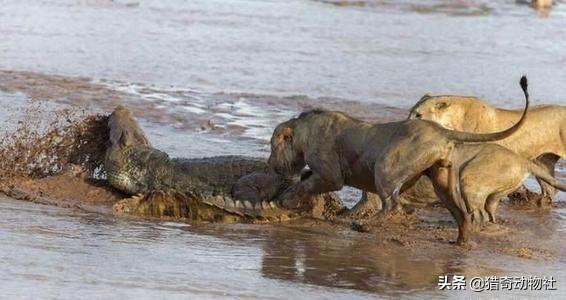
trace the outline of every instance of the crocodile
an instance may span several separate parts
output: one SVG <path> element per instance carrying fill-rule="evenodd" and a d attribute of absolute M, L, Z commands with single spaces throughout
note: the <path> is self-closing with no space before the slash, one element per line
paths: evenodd
<path fill-rule="evenodd" d="M 300 201 L 302 205 L 295 209 L 285 209 L 274 199 L 288 187 L 302 179 L 295 177 L 284 177 L 272 171 L 264 159 L 241 156 L 221 156 L 191 159 L 183 158 L 172 158 L 166 153 L 153 147 L 130 111 L 122 106 L 118 106 L 108 118 L 109 140 L 104 160 L 104 168 L 108 183 L 114 188 L 132 197 L 118 202 L 114 206 L 114 212 L 153 217 L 183 218 L 196 221 L 225 222 L 263 222 L 282 221 L 299 217 L 311 217 L 329 219 L 346 210 L 338 197 L 331 193 L 314 196 Z M 302 175 L 303 181 L 310 173 Z"/>

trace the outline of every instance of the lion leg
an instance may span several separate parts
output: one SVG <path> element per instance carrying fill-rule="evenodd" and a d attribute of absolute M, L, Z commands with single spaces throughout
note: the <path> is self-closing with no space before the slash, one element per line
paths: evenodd
<path fill-rule="evenodd" d="M 477 190 L 475 185 L 470 186 L 464 185 L 462 191 L 462 195 L 471 206 L 472 220 L 475 230 L 490 222 L 495 223 L 495 211 L 500 200 L 503 196 L 507 194 L 506 192 L 487 194 L 483 192 Z"/>
<path fill-rule="evenodd" d="M 472 220 L 473 215 L 472 214 L 469 207 L 467 208 L 467 204 L 470 199 L 464 199 L 460 192 L 460 189 L 452 186 L 449 189 L 448 195 L 446 196 L 447 200 L 447 207 L 452 207 L 451 212 L 457 223 L 458 227 L 458 232 L 457 245 L 464 246 L 468 244 L 470 233 L 473 227 Z"/>
<path fill-rule="evenodd" d="M 319 151 L 312 150 L 312 153 L 306 153 L 306 161 L 311 171 L 310 175 L 292 186 L 284 192 L 278 198 L 279 202 L 285 207 L 291 209 L 298 207 L 299 203 L 306 197 L 339 190 L 344 186 L 344 180 L 339 162 L 339 157 L 335 152 Z"/>
<path fill-rule="evenodd" d="M 354 218 L 365 219 L 373 216 L 379 212 L 382 208 L 382 202 L 380 198 L 377 194 L 364 191 L 363 190 L 361 200 L 350 210 L 349 215 Z"/>
<path fill-rule="evenodd" d="M 485 209 L 487 212 L 489 217 L 489 221 L 492 223 L 496 223 L 496 219 L 495 214 L 496 210 L 501 199 L 507 194 L 509 193 L 506 192 L 502 192 L 504 193 L 498 193 L 489 195 L 486 201 L 485 205 Z"/>
<path fill-rule="evenodd" d="M 297 208 L 301 201 L 307 197 L 319 194 L 340 190 L 343 186 L 343 181 L 339 180 L 333 181 L 324 179 L 317 173 L 313 172 L 313 174 L 306 179 L 295 184 L 286 190 L 278 197 L 278 201 L 286 208 L 290 209 Z"/>
<path fill-rule="evenodd" d="M 479 229 L 482 224 L 483 224 L 489 220 L 488 214 L 485 210 L 483 205 L 473 205 L 470 211 L 471 219 L 472 226 L 474 230 Z M 478 200 L 479 201 L 485 200 L 485 197 L 483 198 L 471 196 L 467 194 L 466 194 L 464 190 L 462 193 L 467 202 L 475 204 Z"/>
<path fill-rule="evenodd" d="M 411 179 L 402 179 L 397 182 L 396 186 L 393 190 L 389 195 L 382 189 L 378 189 L 376 196 L 381 202 L 381 209 L 380 213 L 382 217 L 388 215 L 394 211 L 402 211 L 403 209 L 402 205 L 400 202 L 399 195 L 409 188 L 415 185 L 415 182 L 421 177 L 421 173 L 417 175 L 419 176 L 415 176 Z M 376 183 L 376 188 L 381 186 L 379 182 L 378 176 L 378 171 L 375 171 L 376 178 L 375 185 Z"/>
<path fill-rule="evenodd" d="M 479 209 L 474 209 L 472 212 L 472 222 L 474 230 L 475 230 L 482 227 L 481 226 L 489 222 L 490 218 L 489 214 L 486 210 L 482 208 L 477 208 Z"/>
<path fill-rule="evenodd" d="M 470 214 L 464 214 L 463 217 L 461 224 L 459 224 L 459 233 L 457 241 L 457 244 L 463 246 L 463 245 L 467 245 L 469 241 L 470 235 L 472 229 L 471 216 Z"/>
<path fill-rule="evenodd" d="M 292 178 L 288 179 L 273 172 L 254 172 L 240 178 L 233 186 L 231 190 L 231 194 L 234 199 L 251 201 L 253 203 L 257 203 L 262 201 L 271 200 L 283 189 L 286 187 L 287 180 L 290 182 L 297 181 Z"/>
<path fill-rule="evenodd" d="M 460 167 L 455 164 L 448 168 L 442 168 L 448 170 L 448 200 L 455 205 L 460 215 L 457 220 L 458 224 L 459 233 L 457 241 L 457 245 L 463 246 L 468 244 L 469 239 L 473 226 L 472 222 L 473 202 L 462 194 L 462 190 L 460 176 Z"/>
<path fill-rule="evenodd" d="M 540 184 L 542 197 L 537 199 L 537 204 L 539 207 L 543 207 L 546 205 L 551 203 L 554 196 L 556 195 L 557 191 L 555 188 L 538 178 L 537 177 L 537 182 Z M 548 153 L 550 154 L 544 154 L 538 157 L 536 160 L 542 167 L 544 167 L 553 177 L 554 175 L 555 166 L 558 161 L 560 157 L 554 154 Z"/>
<path fill-rule="evenodd" d="M 375 187 L 377 192 L 382 200 L 384 205 L 382 212 L 386 212 L 398 207 L 394 198 L 394 194 L 402 192 L 403 186 L 409 186 L 408 182 L 411 182 L 419 177 L 425 172 L 439 161 L 445 159 L 450 156 L 451 151 L 445 149 L 451 147 L 451 145 L 444 145 L 446 141 L 430 141 L 416 145 L 415 147 L 413 139 L 404 139 L 391 143 L 381 154 L 374 166 Z"/>
<path fill-rule="evenodd" d="M 472 216 L 467 212 L 467 208 L 463 204 L 463 200 L 455 194 L 459 189 L 453 186 L 453 179 L 449 179 L 449 177 L 455 175 L 452 173 L 456 170 L 449 170 L 452 168 L 442 168 L 434 167 L 427 174 L 433 183 L 434 189 L 438 197 L 448 210 L 454 219 L 458 227 L 458 232 L 457 245 L 464 245 L 468 242 L 472 226 L 471 221 Z"/>
<path fill-rule="evenodd" d="M 471 215 L 466 213 L 465 208 L 461 208 L 457 203 L 453 196 L 448 193 L 439 193 L 439 197 L 445 206 L 449 211 L 456 222 L 458 228 L 458 232 L 457 245 L 465 245 L 469 240 L 470 232 L 472 228 L 471 219 Z"/>

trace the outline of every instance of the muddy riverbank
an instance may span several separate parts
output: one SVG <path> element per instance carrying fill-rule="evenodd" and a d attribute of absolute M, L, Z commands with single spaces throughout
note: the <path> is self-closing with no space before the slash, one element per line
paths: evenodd
<path fill-rule="evenodd" d="M 365 297 L 372 293 L 388 296 L 420 297 L 424 296 L 457 297 L 469 295 L 470 291 L 442 292 L 436 289 L 438 276 L 449 274 L 471 276 L 553 276 L 559 282 L 566 279 L 560 270 L 565 258 L 562 243 L 565 236 L 563 220 L 566 209 L 563 200 L 547 210 L 527 209 L 504 202 L 499 211 L 500 225 L 494 230 L 487 230 L 474 236 L 471 248 L 464 248 L 453 245 L 457 230 L 446 210 L 441 207 L 419 209 L 410 215 L 396 217 L 383 224 L 375 225 L 369 233 L 356 233 L 344 225 L 314 220 L 305 220 L 263 225 L 239 224 L 189 224 L 173 220 L 156 220 L 124 216 L 113 216 L 111 206 L 121 198 L 101 185 L 95 186 L 81 178 L 67 175 L 36 181 L 19 182 L 20 191 L 9 195 L 26 201 L 15 202 L 3 198 L 0 205 L 0 215 L 4 216 L 0 226 L 5 233 L 2 237 L 4 250 L 13 249 L 30 239 L 28 246 L 23 246 L 23 252 L 43 253 L 30 259 L 39 262 L 38 267 L 25 268 L 25 272 L 18 271 L 16 261 L 22 256 L 3 257 L 5 285 L 19 278 L 24 282 L 33 280 L 48 293 L 56 290 L 58 295 L 71 295 L 76 287 L 95 296 L 94 287 L 112 285 L 125 294 L 144 291 L 155 275 L 167 276 L 168 280 L 151 281 L 149 296 L 157 290 L 179 296 L 184 294 L 241 297 L 279 298 L 281 291 L 295 286 L 285 294 Z M 72 259 L 58 262 L 57 269 L 67 271 L 70 277 L 49 275 L 49 264 L 41 268 L 43 259 L 49 259 L 56 253 Z M 561 291 L 515 291 L 505 296 L 554 296 Z M 124 277 L 120 279 L 110 276 L 92 277 L 106 272 L 120 272 Z M 236 287 L 253 280 L 253 290 Z M 88 245 L 77 245 L 84 237 L 89 239 Z M 227 278 L 216 272 L 229 272 L 235 275 Z M 157 270 L 150 266 L 157 262 L 161 265 Z M 173 266 L 180 264 L 186 267 L 181 270 Z M 61 281 L 67 284 L 55 288 Z M 266 290 L 256 290 L 259 284 Z M 27 200 L 37 204 L 30 207 Z M 149 274 L 144 268 L 153 268 Z"/>
<path fill-rule="evenodd" d="M 560 0 L 546 16 L 513 0 L 432 1 L 277 1 L 215 0 L 179 1 L 34 0 L 30 1 L 0 1 L 0 123 L 3 133 L 12 132 L 23 121 L 35 123 L 53 119 L 53 113 L 64 109 L 84 115 L 107 113 L 120 103 L 132 109 L 155 146 L 174 156 L 191 157 L 232 154 L 265 157 L 269 154 L 268 139 L 275 125 L 307 109 L 318 107 L 340 110 L 373 122 L 403 119 L 408 108 L 425 93 L 476 95 L 499 107 L 515 108 L 522 104 L 522 95 L 515 83 L 521 74 L 528 74 L 533 105 L 545 103 L 566 104 L 564 83 L 566 7 Z M 540 211 L 503 203 L 499 211 L 502 226 L 475 237 L 472 250 L 453 246 L 456 231 L 447 212 L 443 208 L 419 209 L 413 215 L 373 229 L 371 233 L 357 233 L 342 225 L 313 221 L 261 225 L 241 224 L 194 224 L 113 216 L 107 208 L 120 196 L 75 177 L 43 182 L 30 182 L 28 187 L 51 195 L 63 186 L 69 201 L 53 206 L 0 196 L 0 286 L 5 297 L 76 299 L 79 290 L 80 297 L 114 299 L 197 298 L 377 298 L 399 297 L 410 298 L 515 297 L 564 298 L 566 258 L 563 251 L 566 228 L 565 193 L 559 194 L 553 208 Z M 555 276 L 558 291 L 475 292 L 438 291 L 438 276 L 448 274 L 471 276 Z M 359 191 L 347 188 L 339 194 L 350 207 L 359 199 Z M 566 181 L 566 168 L 563 161 L 558 168 L 558 177 Z"/>

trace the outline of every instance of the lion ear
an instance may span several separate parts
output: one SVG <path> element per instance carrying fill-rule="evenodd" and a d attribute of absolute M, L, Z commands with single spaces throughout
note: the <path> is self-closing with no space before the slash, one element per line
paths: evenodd
<path fill-rule="evenodd" d="M 279 134 L 280 139 L 285 141 L 287 142 L 291 142 L 293 138 L 293 129 L 289 127 L 284 127 Z"/>
<path fill-rule="evenodd" d="M 450 106 L 450 104 L 446 102 L 439 102 L 435 104 L 435 108 L 438 109 L 444 109 Z"/>

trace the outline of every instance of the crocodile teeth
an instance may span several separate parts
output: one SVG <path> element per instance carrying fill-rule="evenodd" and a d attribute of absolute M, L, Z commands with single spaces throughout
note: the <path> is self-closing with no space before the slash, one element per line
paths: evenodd
<path fill-rule="evenodd" d="M 211 197 L 207 200 L 213 205 L 219 207 L 223 207 L 225 204 L 224 199 L 221 197 L 215 196 L 217 197 Z"/>
<path fill-rule="evenodd" d="M 275 202 L 274 201 L 270 201 L 272 202 L 269 202 L 270 207 L 273 208 L 277 208 L 277 206 Z"/>
<path fill-rule="evenodd" d="M 238 209 L 240 209 L 244 207 L 241 201 L 236 200 L 235 203 L 235 207 Z"/>
<path fill-rule="evenodd" d="M 263 201 L 262 200 L 261 205 L 263 209 L 267 209 L 271 207 L 270 206 L 268 202 L 267 201 Z"/>
<path fill-rule="evenodd" d="M 249 210 L 253 209 L 253 206 L 251 202 L 249 201 L 244 201 L 243 203 L 245 208 L 247 209 L 251 209 Z"/>
<path fill-rule="evenodd" d="M 225 207 L 228 208 L 234 208 L 235 206 L 235 204 L 233 200 L 229 199 L 225 199 Z"/>

